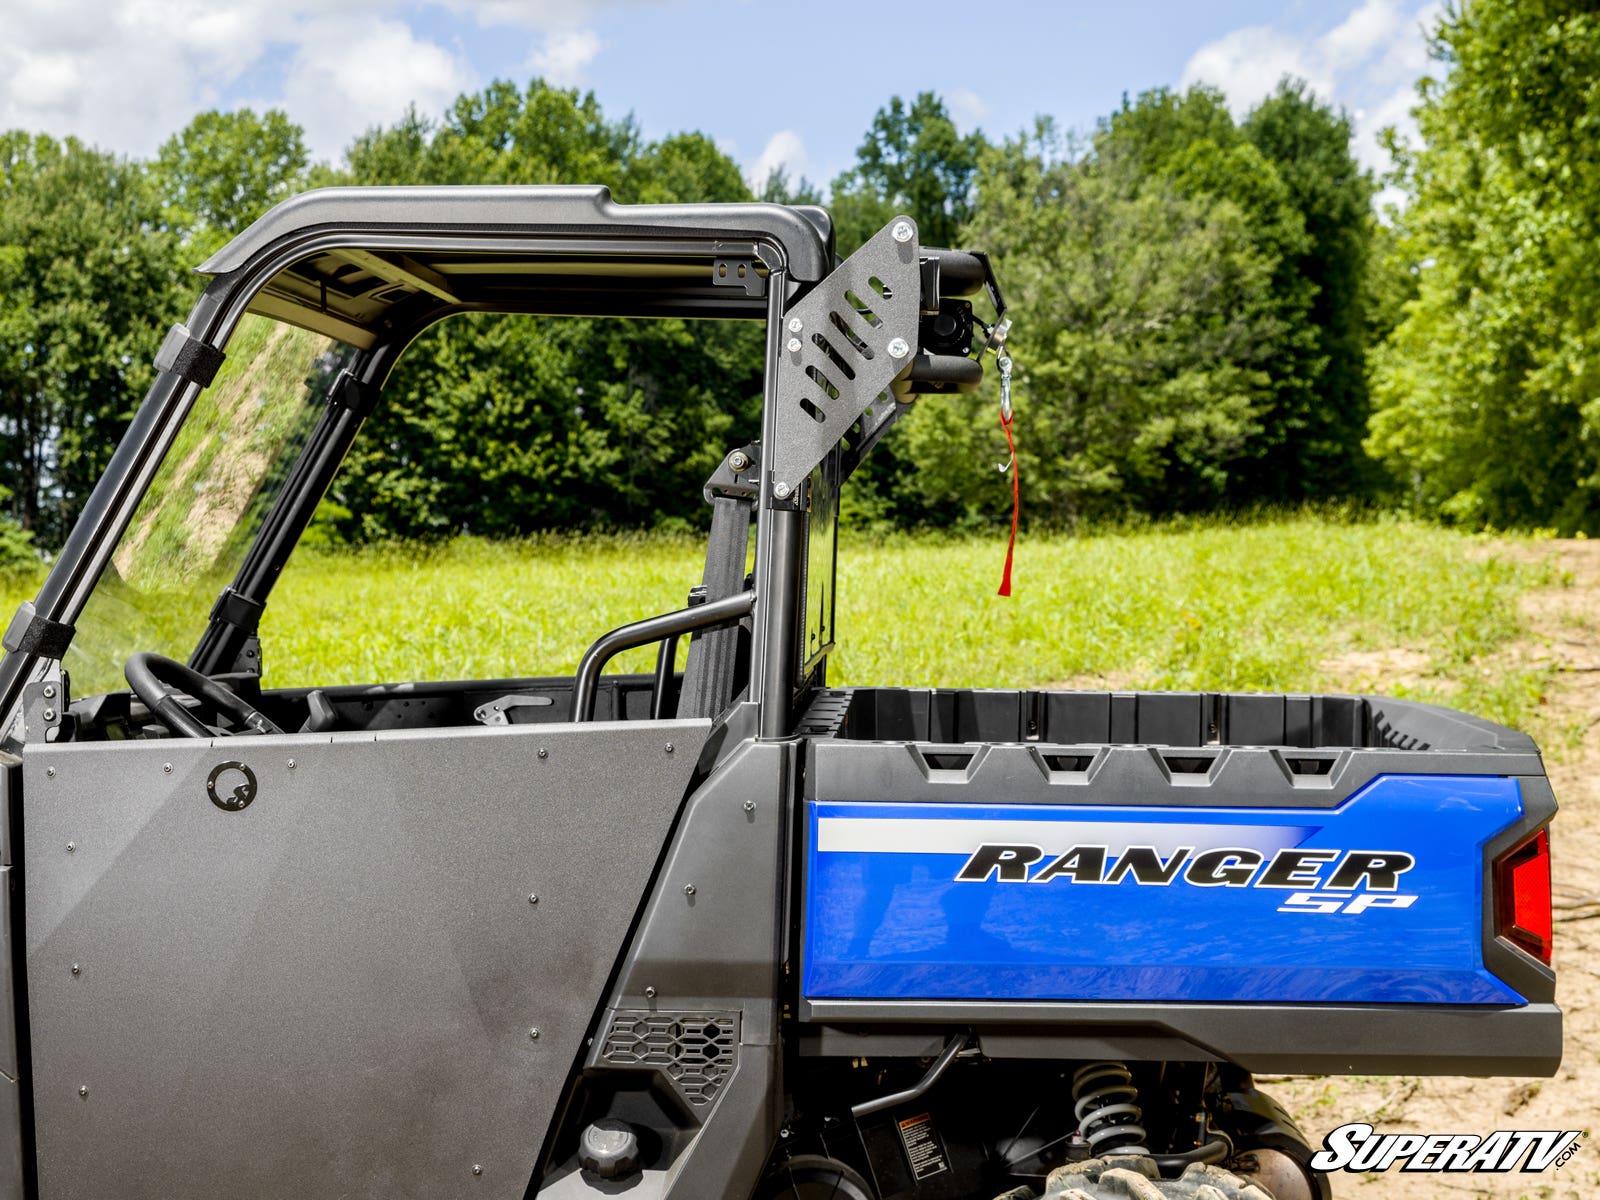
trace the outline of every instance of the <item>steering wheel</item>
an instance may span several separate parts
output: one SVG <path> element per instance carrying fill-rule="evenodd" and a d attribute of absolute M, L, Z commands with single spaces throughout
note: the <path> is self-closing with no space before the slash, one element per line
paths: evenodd
<path fill-rule="evenodd" d="M 131 655 L 125 666 L 125 677 L 134 694 L 174 732 L 190 738 L 211 738 L 215 733 L 187 710 L 176 697 L 181 694 L 204 702 L 221 713 L 233 716 L 244 728 L 229 733 L 251 730 L 265 735 L 285 732 L 245 700 L 222 685 L 182 663 L 158 654 L 142 652 Z"/>

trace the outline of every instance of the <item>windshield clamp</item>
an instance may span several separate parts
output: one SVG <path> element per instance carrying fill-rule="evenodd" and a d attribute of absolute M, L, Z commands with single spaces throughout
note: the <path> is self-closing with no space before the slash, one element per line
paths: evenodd
<path fill-rule="evenodd" d="M 230 586 L 223 589 L 209 614 L 211 621 L 225 624 L 251 635 L 257 631 L 260 619 L 265 606 L 240 594 Z"/>
<path fill-rule="evenodd" d="M 154 364 L 158 372 L 174 374 L 203 388 L 211 384 L 225 358 L 224 352 L 194 337 L 184 324 L 178 323 L 172 326 L 157 353 Z"/>
<path fill-rule="evenodd" d="M 34 655 L 42 658 L 58 660 L 65 654 L 75 633 L 75 627 L 38 614 L 32 601 L 24 601 L 19 607 L 0 643 L 10 653 Z"/>
<path fill-rule="evenodd" d="M 329 392 L 329 405 L 350 411 L 361 420 L 370 416 L 376 406 L 380 391 L 378 386 L 363 382 L 347 369 L 340 373 Z"/>

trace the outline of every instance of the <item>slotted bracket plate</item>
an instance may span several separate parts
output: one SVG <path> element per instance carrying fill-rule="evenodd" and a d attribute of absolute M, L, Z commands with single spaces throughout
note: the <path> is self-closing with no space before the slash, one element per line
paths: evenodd
<path fill-rule="evenodd" d="M 915 222 L 898 215 L 785 313 L 777 381 L 777 424 L 770 466 L 775 498 L 785 501 L 896 377 L 909 368 L 917 351 L 921 299 L 918 237 Z M 905 353 L 891 356 L 891 347 Z"/>

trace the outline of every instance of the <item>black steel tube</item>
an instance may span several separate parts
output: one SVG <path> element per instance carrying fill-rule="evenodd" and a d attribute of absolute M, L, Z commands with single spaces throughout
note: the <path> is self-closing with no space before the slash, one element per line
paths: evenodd
<path fill-rule="evenodd" d="M 591 721 L 601 672 L 610 659 L 620 652 L 697 630 L 717 627 L 733 623 L 749 615 L 755 607 L 755 593 L 744 592 L 737 595 L 645 619 L 618 627 L 601 636 L 585 652 L 576 671 L 569 720 L 576 721 Z"/>
<path fill-rule="evenodd" d="M 344 406 L 330 403 L 318 422 L 267 515 L 231 585 L 237 594 L 264 607 L 273 587 L 304 532 L 365 421 L 365 415 Z M 189 660 L 189 665 L 203 674 L 216 674 L 230 669 L 247 636 L 247 632 L 216 621 L 209 623 Z"/>
<path fill-rule="evenodd" d="M 651 714 L 653 721 L 667 718 L 667 709 L 673 684 L 676 653 L 679 640 L 678 636 L 671 636 L 661 640 L 656 663 Z"/>
<path fill-rule="evenodd" d="M 960 1051 L 966 1047 L 969 1039 L 967 1034 L 963 1033 L 953 1037 L 920 1081 L 911 1088 L 863 1102 L 852 1107 L 852 1115 L 858 1120 L 873 1113 L 894 1107 L 917 1099 L 927 1092 L 938 1082 Z"/>

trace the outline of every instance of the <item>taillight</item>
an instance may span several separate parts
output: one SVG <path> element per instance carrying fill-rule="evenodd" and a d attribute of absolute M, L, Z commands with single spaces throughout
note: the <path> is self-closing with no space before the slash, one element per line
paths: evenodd
<path fill-rule="evenodd" d="M 1547 964 L 1551 962 L 1553 930 L 1548 830 L 1540 829 L 1535 835 L 1500 856 L 1494 863 L 1496 899 L 1496 933 L 1512 942 Z"/>

